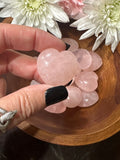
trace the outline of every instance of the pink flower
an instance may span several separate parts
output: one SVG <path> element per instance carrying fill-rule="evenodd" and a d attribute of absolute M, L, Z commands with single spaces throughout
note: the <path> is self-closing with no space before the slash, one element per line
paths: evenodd
<path fill-rule="evenodd" d="M 75 19 L 79 19 L 79 18 L 84 16 L 83 12 L 82 11 L 83 7 L 84 3 L 83 5 L 83 0 L 61 0 L 60 3 L 60 4 L 65 11 L 69 16 L 71 18 Z"/>

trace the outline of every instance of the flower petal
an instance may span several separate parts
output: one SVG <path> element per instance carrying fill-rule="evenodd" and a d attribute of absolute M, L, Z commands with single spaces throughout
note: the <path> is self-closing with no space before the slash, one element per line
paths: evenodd
<path fill-rule="evenodd" d="M 97 38 L 98 36 L 102 31 L 102 27 L 100 25 L 96 28 L 95 35 Z"/>
<path fill-rule="evenodd" d="M 64 13 L 63 9 L 57 6 L 53 5 L 49 5 L 49 8 L 54 17 L 55 20 L 61 22 L 66 22 L 64 23 L 69 22 L 69 18 L 65 12 Z"/>
<path fill-rule="evenodd" d="M 0 17 L 4 18 L 12 16 L 11 15 L 12 9 L 8 7 L 5 8 L 0 11 Z"/>
<path fill-rule="evenodd" d="M 18 26 L 23 19 L 24 17 L 24 15 L 19 15 L 17 16 L 12 20 L 12 24 L 18 24 Z"/>
<path fill-rule="evenodd" d="M 0 8 L 2 8 L 6 6 L 7 5 L 3 2 L 0 2 Z"/>
<path fill-rule="evenodd" d="M 47 32 L 47 26 L 45 24 L 41 23 L 38 27 L 38 28 Z"/>
<path fill-rule="evenodd" d="M 93 28 L 96 28 L 95 24 L 91 23 L 91 21 L 87 20 L 89 21 L 85 21 L 87 22 L 81 24 L 79 23 L 77 27 L 77 30 L 81 31 Z"/>
<path fill-rule="evenodd" d="M 19 25 L 24 25 L 26 21 L 26 16 L 22 16 L 24 17 L 19 21 Z"/>
<path fill-rule="evenodd" d="M 63 37 L 62 36 L 61 32 L 57 23 L 55 21 L 55 23 L 54 27 L 47 26 L 48 30 L 54 35 L 59 38 Z"/>
<path fill-rule="evenodd" d="M 47 26 L 52 27 L 56 26 L 55 25 L 55 21 L 52 19 L 48 19 L 46 20 Z"/>
<path fill-rule="evenodd" d="M 107 46 L 113 43 L 114 39 L 114 38 L 111 33 L 111 31 L 112 30 L 108 29 L 105 41 L 105 45 Z"/>
<path fill-rule="evenodd" d="M 39 26 L 39 16 L 34 16 L 34 25 L 35 27 Z"/>
<path fill-rule="evenodd" d="M 92 49 L 92 51 L 95 51 L 100 45 L 104 40 L 105 39 L 105 35 L 103 34 L 101 34 L 96 40 Z"/>
<path fill-rule="evenodd" d="M 81 40 L 91 37 L 93 34 L 94 36 L 95 30 L 97 28 L 92 28 L 90 29 L 83 34 L 81 35 L 80 40 Z"/>
<path fill-rule="evenodd" d="M 83 17 L 78 20 L 74 22 L 69 26 L 74 27 L 76 27 L 81 24 L 82 24 L 87 21 L 89 21 L 89 20 L 88 16 L 85 16 Z"/>
<path fill-rule="evenodd" d="M 62 0 L 45 0 L 49 3 L 54 4 L 60 2 Z"/>

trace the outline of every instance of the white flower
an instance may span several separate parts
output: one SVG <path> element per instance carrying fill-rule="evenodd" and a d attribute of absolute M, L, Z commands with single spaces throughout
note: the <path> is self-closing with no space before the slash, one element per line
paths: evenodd
<path fill-rule="evenodd" d="M 4 7 L 0 12 L 0 17 L 4 18 L 7 17 L 12 17 L 13 19 L 12 24 L 24 25 L 32 27 L 36 27 L 45 31 L 47 31 L 47 30 L 56 36 L 60 38 L 62 37 L 61 32 L 58 25 L 56 21 L 62 22 L 64 23 L 69 22 L 69 19 L 67 15 L 63 10 L 58 4 L 58 2 L 61 0 L 0 0 L 0 6 L 1 8 Z"/>
<path fill-rule="evenodd" d="M 105 40 L 105 44 L 106 46 L 111 45 L 111 49 L 113 53 L 114 52 L 120 40 L 120 0 L 85 0 L 84 2 L 85 4 L 84 8 L 84 12 L 86 15 L 86 16 L 81 18 L 72 24 L 71 26 L 76 27 L 78 28 L 76 29 L 80 31 L 87 30 L 84 34 L 81 35 L 80 39 L 85 39 L 95 34 L 96 38 L 97 37 L 94 45 L 92 51 L 96 50 L 103 41 Z"/>
<path fill-rule="evenodd" d="M 6 7 L 4 6 L 7 5 L 3 2 L 0 2 L 0 8 Z"/>

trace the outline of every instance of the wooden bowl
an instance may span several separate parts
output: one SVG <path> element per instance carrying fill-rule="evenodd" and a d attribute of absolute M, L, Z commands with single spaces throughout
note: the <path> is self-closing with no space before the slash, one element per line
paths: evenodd
<path fill-rule="evenodd" d="M 99 79 L 99 86 L 97 91 L 99 95 L 100 99 L 96 104 L 91 107 L 87 108 L 79 108 L 79 107 L 72 109 L 67 109 L 67 111 L 63 113 L 58 115 L 49 113 L 43 110 L 38 113 L 32 117 L 27 121 L 21 123 L 18 127 L 28 134 L 34 137 L 44 141 L 57 144 L 75 146 L 80 145 L 84 145 L 93 143 L 101 141 L 111 136 L 120 130 L 120 54 L 119 56 L 120 50 L 120 44 L 117 48 L 114 54 L 111 52 L 110 47 L 106 47 L 103 43 L 96 52 L 102 57 L 103 61 L 103 65 L 97 72 Z M 81 41 L 78 40 L 82 32 L 78 32 L 75 28 L 68 28 L 68 24 L 64 24 L 60 26 L 64 37 L 69 37 L 74 39 L 78 41 L 80 48 L 85 48 L 91 50 L 95 40 L 95 36 L 88 39 Z M 19 83 L 16 88 L 12 89 L 12 91 L 28 84 L 25 80 L 19 78 Z M 10 18 L 4 21 L 6 22 L 10 22 Z M 18 76 L 13 79 L 18 79 Z"/>

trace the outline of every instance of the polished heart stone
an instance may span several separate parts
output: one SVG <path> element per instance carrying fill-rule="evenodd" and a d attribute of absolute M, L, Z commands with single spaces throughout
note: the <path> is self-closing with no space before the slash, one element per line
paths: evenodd
<path fill-rule="evenodd" d="M 54 85 L 65 85 L 72 80 L 75 75 L 79 72 L 79 64 L 77 60 L 77 59 L 72 52 L 68 51 L 64 51 L 60 52 L 55 49 L 54 49 L 50 48 L 52 49 L 47 49 L 42 52 L 39 56 L 37 60 L 37 69 L 39 74 L 41 78 L 44 82 L 44 83 Z"/>
<path fill-rule="evenodd" d="M 54 104 L 47 107 L 44 109 L 48 112 L 58 114 L 65 112 L 66 108 L 66 107 L 63 102 L 59 102 L 59 103 Z"/>
<path fill-rule="evenodd" d="M 68 86 L 67 88 L 68 92 L 68 96 L 66 100 L 64 100 L 65 107 L 66 106 L 69 108 L 74 108 L 79 105 L 82 99 L 81 91 L 78 87 L 72 86 Z"/>
<path fill-rule="evenodd" d="M 92 62 L 90 66 L 88 66 L 90 67 L 85 70 L 87 71 L 95 71 L 99 69 L 102 65 L 103 64 L 102 59 L 97 53 L 91 51 L 90 53 L 92 57 Z"/>
<path fill-rule="evenodd" d="M 79 63 L 81 69 L 84 70 L 90 67 L 92 63 L 92 57 L 89 51 L 85 49 L 78 49 L 72 53 L 76 56 Z"/>
<path fill-rule="evenodd" d="M 99 99 L 99 97 L 96 91 L 90 92 L 83 92 L 82 90 L 82 99 L 80 105 L 79 103 L 79 107 L 88 107 L 96 103 Z"/>
<path fill-rule="evenodd" d="M 66 43 L 70 45 L 70 48 L 67 50 L 74 52 L 72 51 L 76 51 L 79 47 L 79 45 L 77 41 L 71 38 L 63 38 L 62 40 Z"/>
<path fill-rule="evenodd" d="M 92 92 L 92 91 L 96 90 L 96 89 L 98 86 L 98 77 L 96 73 L 94 72 L 84 72 L 86 71 L 82 72 L 75 77 L 75 83 L 78 87 L 84 91 L 88 92 Z"/>

